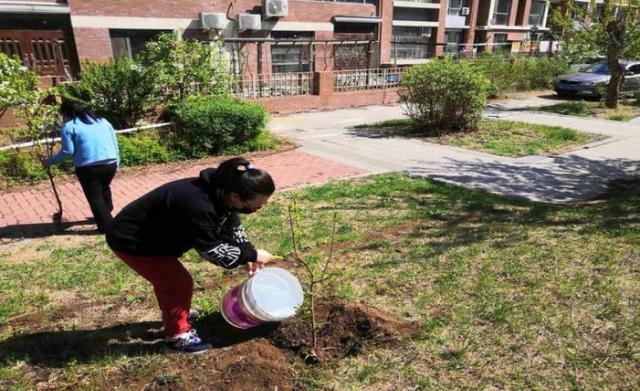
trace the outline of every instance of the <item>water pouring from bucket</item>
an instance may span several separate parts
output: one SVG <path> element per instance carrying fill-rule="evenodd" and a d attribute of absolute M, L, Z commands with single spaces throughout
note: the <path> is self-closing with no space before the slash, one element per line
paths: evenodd
<path fill-rule="evenodd" d="M 267 322 L 279 322 L 293 317 L 302 304 L 304 299 L 302 287 L 297 278 L 287 270 L 275 267 L 266 267 L 255 271 L 250 278 L 240 285 L 233 288 L 224 295 L 221 302 L 221 312 L 224 319 L 234 327 L 245 329 L 257 326 Z"/>

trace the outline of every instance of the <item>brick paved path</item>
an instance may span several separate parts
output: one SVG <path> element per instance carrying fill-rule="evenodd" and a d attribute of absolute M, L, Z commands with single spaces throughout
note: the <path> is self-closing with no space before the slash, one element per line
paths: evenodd
<path fill-rule="evenodd" d="M 0 191 L 0 243 L 10 238 L 38 236 L 54 229 L 51 223 L 51 216 L 57 209 L 52 190 L 47 181 L 33 186 L 15 191 Z M 283 152 L 257 155 L 250 159 L 255 166 L 267 170 L 273 177 L 279 190 L 305 184 L 320 183 L 333 179 L 346 177 L 363 173 L 359 169 L 304 153 L 296 149 Z M 159 185 L 181 178 L 196 176 L 204 168 L 215 166 L 221 159 L 209 159 L 204 161 L 188 162 L 158 166 L 137 172 L 119 172 L 111 185 L 114 202 L 114 214 L 131 201 Z M 77 180 L 56 183 L 61 197 L 64 211 L 63 218 L 67 223 L 89 223 L 85 220 L 92 216 L 88 205 Z"/>

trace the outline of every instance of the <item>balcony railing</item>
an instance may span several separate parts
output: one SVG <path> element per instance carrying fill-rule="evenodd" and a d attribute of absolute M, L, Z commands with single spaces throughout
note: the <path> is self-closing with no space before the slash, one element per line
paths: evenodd
<path fill-rule="evenodd" d="M 252 75 L 235 75 L 233 79 L 232 88 L 232 95 L 241 98 L 255 99 L 258 98 L 309 95 L 313 94 L 314 72 L 296 72 L 294 73 L 283 73 Z"/>
<path fill-rule="evenodd" d="M 334 87 L 334 92 L 341 92 L 365 90 L 380 89 L 399 86 L 403 76 L 403 70 L 398 68 L 378 68 L 374 69 L 346 70 L 333 71 Z"/>
<path fill-rule="evenodd" d="M 425 59 L 432 58 L 434 55 L 433 44 L 417 43 L 396 42 L 392 42 L 391 53 L 392 58 L 399 59 Z"/>

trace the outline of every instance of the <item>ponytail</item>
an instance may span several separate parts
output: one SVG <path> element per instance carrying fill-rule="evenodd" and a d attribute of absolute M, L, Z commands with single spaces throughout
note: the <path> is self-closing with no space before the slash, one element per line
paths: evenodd
<path fill-rule="evenodd" d="M 215 175 L 215 181 L 218 187 L 226 193 L 234 192 L 238 194 L 242 200 L 249 200 L 254 198 L 258 195 L 270 196 L 275 190 L 275 185 L 272 178 L 266 171 L 259 169 L 253 167 L 249 161 L 241 157 L 237 157 L 225 161 L 218 166 Z"/>

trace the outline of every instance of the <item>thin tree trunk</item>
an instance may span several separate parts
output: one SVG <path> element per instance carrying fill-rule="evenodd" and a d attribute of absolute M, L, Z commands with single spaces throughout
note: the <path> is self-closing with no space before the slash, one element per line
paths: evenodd
<path fill-rule="evenodd" d="M 621 50 L 615 46 L 610 46 L 608 52 L 608 66 L 611 73 L 611 77 L 607 87 L 605 104 L 607 108 L 616 109 L 618 104 L 618 98 L 620 89 L 623 83 L 624 74 L 619 65 L 619 59 Z"/>

